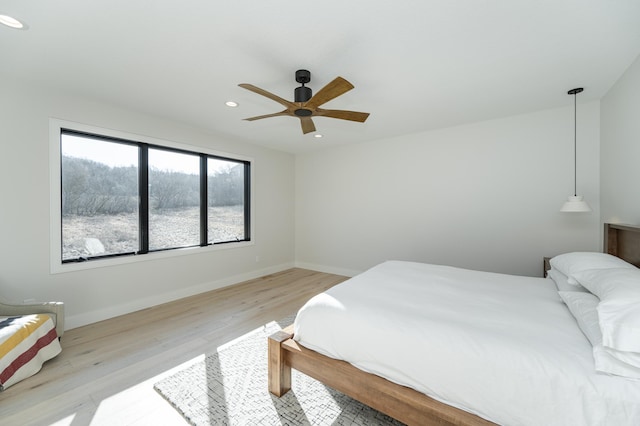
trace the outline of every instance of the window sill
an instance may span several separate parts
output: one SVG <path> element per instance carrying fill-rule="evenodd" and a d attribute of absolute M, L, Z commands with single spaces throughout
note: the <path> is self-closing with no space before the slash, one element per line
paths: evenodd
<path fill-rule="evenodd" d="M 50 270 L 50 274 L 55 274 L 95 269 L 105 267 L 144 262 L 184 256 L 202 254 L 215 251 L 245 248 L 254 245 L 253 241 L 238 242 L 212 245 L 204 247 L 193 247 L 161 251 L 149 253 L 142 255 L 135 255 L 114 257 L 102 259 L 96 259 L 80 262 L 61 263 L 59 259 L 51 259 Z"/>

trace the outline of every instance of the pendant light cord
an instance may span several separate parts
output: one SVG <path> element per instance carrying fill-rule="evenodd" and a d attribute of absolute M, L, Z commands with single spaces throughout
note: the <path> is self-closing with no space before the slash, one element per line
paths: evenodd
<path fill-rule="evenodd" d="M 577 99 L 577 93 L 574 93 L 574 196 L 577 196 L 577 105 L 576 107 Z"/>

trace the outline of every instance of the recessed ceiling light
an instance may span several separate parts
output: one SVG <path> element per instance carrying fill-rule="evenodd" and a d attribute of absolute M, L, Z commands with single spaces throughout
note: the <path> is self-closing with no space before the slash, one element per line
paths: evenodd
<path fill-rule="evenodd" d="M 233 101 L 229 101 L 225 102 L 225 104 L 226 106 L 234 108 L 238 106 L 238 103 Z"/>
<path fill-rule="evenodd" d="M 26 28 L 25 24 L 14 18 L 6 15 L 0 15 L 0 23 L 15 29 L 26 29 Z"/>
<path fill-rule="evenodd" d="M 324 136 L 321 134 L 315 134 L 314 137 L 317 138 L 321 138 Z"/>

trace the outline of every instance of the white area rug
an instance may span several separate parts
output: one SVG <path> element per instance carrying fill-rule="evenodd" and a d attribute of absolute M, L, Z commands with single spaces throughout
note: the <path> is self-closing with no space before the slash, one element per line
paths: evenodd
<path fill-rule="evenodd" d="M 218 349 L 218 352 L 155 384 L 154 388 L 169 402 L 193 425 L 333 425 L 402 425 L 395 420 L 336 391 L 305 375 L 294 370 L 292 376 L 292 389 L 279 399 L 267 391 L 267 336 L 292 323 L 293 317 L 276 322 L 272 322 Z"/>

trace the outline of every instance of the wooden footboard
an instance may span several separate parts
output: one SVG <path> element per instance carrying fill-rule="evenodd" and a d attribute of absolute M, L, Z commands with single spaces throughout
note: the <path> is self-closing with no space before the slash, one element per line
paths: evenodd
<path fill-rule="evenodd" d="M 268 367 L 269 391 L 277 396 L 283 396 L 291 387 L 291 367 L 373 408 L 409 425 L 492 425 L 495 424 L 472 414 L 440 402 L 412 389 L 396 384 L 378 376 L 360 370 L 348 363 L 325 356 L 302 346 L 293 340 L 293 325 L 269 337 L 268 342 Z"/>

